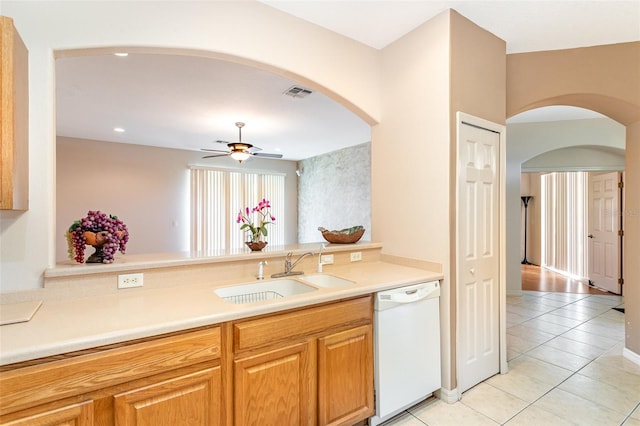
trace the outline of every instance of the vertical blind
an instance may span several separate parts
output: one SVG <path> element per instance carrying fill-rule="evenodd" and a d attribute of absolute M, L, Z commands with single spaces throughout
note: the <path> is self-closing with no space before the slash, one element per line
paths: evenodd
<path fill-rule="evenodd" d="M 578 278 L 584 278 L 588 277 L 587 248 L 586 238 L 588 231 L 587 219 L 588 199 L 588 173 L 582 172 L 568 172 L 566 173 L 549 173 L 541 176 L 542 221 L 541 225 L 542 237 L 542 266 Z"/>
<path fill-rule="evenodd" d="M 247 240 L 246 232 L 240 230 L 240 224 L 236 223 L 238 212 L 246 207 L 253 208 L 263 199 L 268 199 L 272 207 L 270 211 L 277 221 L 267 226 L 268 235 L 267 240 L 271 246 L 284 244 L 285 184 L 285 176 L 281 174 L 273 174 L 253 172 L 242 172 L 191 167 L 191 250 L 211 254 L 224 250 L 241 248 Z"/>

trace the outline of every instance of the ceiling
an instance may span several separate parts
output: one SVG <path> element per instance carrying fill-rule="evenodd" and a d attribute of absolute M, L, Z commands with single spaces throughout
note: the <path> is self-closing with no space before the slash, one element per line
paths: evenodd
<path fill-rule="evenodd" d="M 213 59 L 183 56 L 132 54 L 126 57 L 103 55 L 58 58 L 56 62 L 57 135 L 63 136 L 192 150 L 225 148 L 215 140 L 238 141 L 236 122 L 244 120 L 243 141 L 259 146 L 265 152 L 282 154 L 286 160 L 298 160 L 370 141 L 370 127 L 357 116 L 319 92 L 313 93 L 304 98 L 293 98 L 282 93 L 298 82 L 259 69 Z M 506 41 L 508 53 L 560 49 L 640 40 L 640 1 L 575 1 L 571 0 L 539 1 L 496 0 L 490 1 L 313 1 L 278 1 L 264 0 L 263 3 L 356 40 L 377 49 L 382 48 L 448 8 L 453 8 L 477 24 Z M 588 118 L 601 116 L 591 111 L 564 107 L 550 107 L 522 113 L 510 119 L 508 123 Z M 124 128 L 124 133 L 113 132 L 116 127 Z"/>

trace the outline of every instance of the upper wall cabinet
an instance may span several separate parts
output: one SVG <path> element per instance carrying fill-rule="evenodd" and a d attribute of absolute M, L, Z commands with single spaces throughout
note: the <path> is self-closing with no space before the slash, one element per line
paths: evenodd
<path fill-rule="evenodd" d="M 27 210 L 29 201 L 28 138 L 28 51 L 14 26 L 11 18 L 0 16 L 0 98 L 1 112 L 0 135 L 0 210 Z"/>

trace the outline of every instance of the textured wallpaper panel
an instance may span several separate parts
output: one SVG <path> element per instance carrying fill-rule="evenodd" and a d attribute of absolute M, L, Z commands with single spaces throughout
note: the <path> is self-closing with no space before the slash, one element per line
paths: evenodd
<path fill-rule="evenodd" d="M 324 240 L 317 228 L 321 226 L 330 230 L 346 228 L 360 224 L 367 230 L 361 240 L 370 240 L 371 214 L 371 159 L 370 142 L 300 161 L 298 165 L 301 172 L 298 183 L 298 243 L 320 242 Z"/>

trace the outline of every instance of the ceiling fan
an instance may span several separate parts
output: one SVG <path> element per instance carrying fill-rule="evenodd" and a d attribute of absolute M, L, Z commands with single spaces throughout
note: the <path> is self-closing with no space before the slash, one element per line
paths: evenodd
<path fill-rule="evenodd" d="M 229 150 L 227 151 L 211 149 L 201 149 L 204 151 L 216 153 L 202 157 L 204 158 L 209 158 L 225 156 L 230 156 L 240 163 L 252 156 L 268 158 L 283 158 L 282 154 L 261 153 L 261 148 L 252 145 L 244 142 L 242 142 L 242 129 L 246 124 L 242 122 L 236 122 L 235 124 L 239 131 L 239 142 L 230 142 L 219 140 L 215 141 L 218 143 L 226 144 Z"/>

